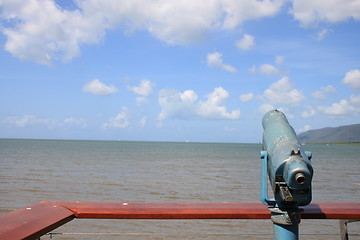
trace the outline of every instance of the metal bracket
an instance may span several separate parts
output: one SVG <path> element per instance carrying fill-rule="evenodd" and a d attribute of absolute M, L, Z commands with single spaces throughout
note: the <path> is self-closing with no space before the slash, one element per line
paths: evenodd
<path fill-rule="evenodd" d="M 299 208 L 297 209 L 292 209 L 284 211 L 280 210 L 281 209 L 274 207 L 276 208 L 269 208 L 269 209 L 271 213 L 271 221 L 272 219 L 273 223 L 283 225 L 298 225 L 301 221 L 301 212 L 304 210 Z"/>
<path fill-rule="evenodd" d="M 312 157 L 312 152 L 310 151 L 305 151 L 305 153 L 309 161 L 311 161 Z"/>
<path fill-rule="evenodd" d="M 263 203 L 268 206 L 275 206 L 276 204 L 276 202 L 274 198 L 269 198 L 268 195 L 268 176 L 267 172 L 268 164 L 268 155 L 267 151 L 261 151 L 261 173 L 260 192 L 260 196 L 262 203 Z"/>

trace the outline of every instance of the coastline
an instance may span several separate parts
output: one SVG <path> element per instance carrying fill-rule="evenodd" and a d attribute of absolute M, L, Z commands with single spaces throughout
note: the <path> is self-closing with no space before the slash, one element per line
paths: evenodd
<path fill-rule="evenodd" d="M 307 145 L 311 144 L 316 145 L 360 145 L 360 142 L 333 142 L 329 143 L 303 143 L 303 145 Z"/>

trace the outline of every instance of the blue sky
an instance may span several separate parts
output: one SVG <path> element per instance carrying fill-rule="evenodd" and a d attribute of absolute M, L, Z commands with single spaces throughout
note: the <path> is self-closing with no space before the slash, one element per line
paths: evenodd
<path fill-rule="evenodd" d="M 359 123 L 360 105 L 360 0 L 277 0 L 257 1 L 217 0 L 205 1 L 85 0 L 67 1 L 40 0 L 26 1 L 0 0 L 0 114 L 0 137 L 13 138 L 131 140 L 229 142 L 260 142 L 262 137 L 261 119 L 266 112 L 275 108 L 283 111 L 297 132 L 313 129 Z"/>

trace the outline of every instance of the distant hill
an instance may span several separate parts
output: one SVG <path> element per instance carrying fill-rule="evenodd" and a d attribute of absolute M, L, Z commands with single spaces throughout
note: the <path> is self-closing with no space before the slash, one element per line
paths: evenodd
<path fill-rule="evenodd" d="M 330 127 L 314 130 L 310 130 L 306 132 L 302 133 L 298 135 L 300 142 L 305 143 L 360 143 L 360 124 L 353 124 L 355 125 L 350 125 L 335 127 Z"/>

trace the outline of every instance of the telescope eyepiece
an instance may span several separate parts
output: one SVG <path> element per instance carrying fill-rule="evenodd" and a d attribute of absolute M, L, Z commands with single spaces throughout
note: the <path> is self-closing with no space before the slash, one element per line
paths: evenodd
<path fill-rule="evenodd" d="M 301 173 L 297 173 L 295 176 L 295 179 L 297 183 L 301 185 L 305 183 L 306 181 L 305 175 L 304 174 L 300 172 Z"/>

